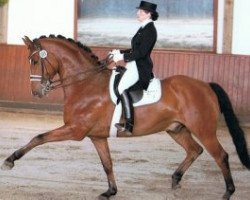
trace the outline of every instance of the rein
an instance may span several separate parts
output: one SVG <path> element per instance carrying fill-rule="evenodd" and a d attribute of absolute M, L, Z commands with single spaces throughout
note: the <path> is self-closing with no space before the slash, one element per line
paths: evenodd
<path fill-rule="evenodd" d="M 106 66 L 109 62 L 110 60 L 110 56 L 107 56 L 106 58 L 100 61 L 101 64 L 99 68 L 89 69 L 81 72 L 75 75 L 73 75 L 66 77 L 62 79 L 58 79 L 53 81 L 50 80 L 50 90 L 54 90 L 62 87 L 66 87 L 71 85 L 74 84 L 81 82 L 85 80 L 85 78 L 84 78 L 80 80 L 74 81 L 70 83 L 66 84 L 64 82 L 69 79 L 73 79 L 77 77 L 82 74 L 85 75 L 89 73 L 99 73 L 105 70 L 107 70 Z M 56 85 L 53 85 L 54 84 Z"/>
<path fill-rule="evenodd" d="M 66 81 L 70 79 L 73 79 L 78 77 L 78 76 L 83 74 L 84 75 L 94 73 L 99 73 L 104 70 L 107 70 L 104 68 L 101 68 L 97 69 L 90 69 L 79 73 L 75 75 L 69 76 L 62 79 L 58 79 L 53 81 L 50 80 L 50 91 L 53 90 L 63 87 L 67 87 L 74 84 L 82 82 L 86 79 L 85 78 L 78 80 L 73 80 L 73 82 L 67 83 L 63 83 Z"/>

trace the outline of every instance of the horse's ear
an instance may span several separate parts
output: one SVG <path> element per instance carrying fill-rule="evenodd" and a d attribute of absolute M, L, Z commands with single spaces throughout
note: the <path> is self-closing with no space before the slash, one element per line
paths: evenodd
<path fill-rule="evenodd" d="M 22 38 L 23 41 L 28 48 L 30 49 L 32 49 L 30 48 L 34 46 L 33 42 L 28 38 L 30 37 L 24 36 L 24 38 Z"/>

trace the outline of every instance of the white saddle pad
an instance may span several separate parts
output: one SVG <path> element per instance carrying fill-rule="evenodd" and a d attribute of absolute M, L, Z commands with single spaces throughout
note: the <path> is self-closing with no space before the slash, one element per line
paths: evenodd
<path fill-rule="evenodd" d="M 156 103 L 160 99 L 162 94 L 161 87 L 161 83 L 159 79 L 153 78 L 155 79 L 152 79 L 147 90 L 148 91 L 143 90 L 143 96 L 141 100 L 133 104 L 135 108 L 136 107 L 141 106 L 149 104 Z M 117 130 L 115 126 L 114 127 L 115 123 L 119 123 L 122 112 L 122 106 L 120 102 L 118 105 L 116 105 L 113 115 L 110 128 L 110 137 L 116 137 L 117 133 Z M 113 103 L 116 104 L 117 98 L 114 92 L 113 88 L 115 76 L 118 72 L 117 73 L 114 69 L 112 72 L 112 74 L 110 79 L 109 88 L 110 96 Z"/>
<path fill-rule="evenodd" d="M 134 106 L 135 107 L 150 104 L 157 102 L 161 97 L 161 83 L 159 79 L 153 78 L 155 79 L 152 79 L 147 90 L 143 90 L 143 96 L 141 100 L 133 104 Z M 118 73 L 113 70 L 112 73 L 110 80 L 109 86 L 109 90 L 111 99 L 114 104 L 116 103 L 117 98 L 114 92 L 113 88 L 115 76 Z"/>

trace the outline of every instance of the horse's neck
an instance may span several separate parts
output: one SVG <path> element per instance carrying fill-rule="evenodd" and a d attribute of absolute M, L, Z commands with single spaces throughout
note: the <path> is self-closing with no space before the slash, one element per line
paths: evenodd
<path fill-rule="evenodd" d="M 43 41 L 43 45 L 48 48 L 51 52 L 55 52 L 57 58 L 59 63 L 58 70 L 59 75 L 61 79 L 61 80 L 67 78 L 65 77 L 74 76 L 78 74 L 82 74 L 87 71 L 91 71 L 93 69 L 97 66 L 97 61 L 92 58 L 90 53 L 86 52 L 85 52 L 81 49 L 79 49 L 68 42 L 67 41 L 59 40 L 47 40 Z"/>
<path fill-rule="evenodd" d="M 95 67 L 91 61 L 87 60 L 87 59 L 76 56 L 71 57 L 70 55 L 69 55 L 65 57 L 60 60 L 63 60 L 59 69 L 59 75 L 61 79 L 64 79 L 71 76 L 81 76 L 89 72 L 94 71 Z"/>
<path fill-rule="evenodd" d="M 49 43 L 47 47 L 50 47 L 52 52 L 58 52 L 57 57 L 60 61 L 60 65 L 58 70 L 59 76 L 61 80 L 61 83 L 64 89 L 64 95 L 69 96 L 76 91 L 80 91 L 84 86 L 84 88 L 93 86 L 96 87 L 99 85 L 103 87 L 107 87 L 104 85 L 108 85 L 110 73 L 105 70 L 101 70 L 98 66 L 97 60 L 93 59 L 89 53 L 74 49 L 70 45 L 66 49 L 64 45 L 68 45 L 68 44 L 63 45 L 56 43 Z"/>
<path fill-rule="evenodd" d="M 76 80 L 72 80 L 72 84 L 69 83 L 67 86 L 67 81 L 65 82 L 67 87 L 63 87 L 64 97 L 64 99 L 65 103 L 70 104 L 67 106 L 71 106 L 71 98 L 75 99 L 76 95 L 79 99 L 76 101 L 81 101 L 88 102 L 88 104 L 96 100 L 96 98 L 101 96 L 101 97 L 105 99 L 105 96 L 109 94 L 108 91 L 109 85 L 110 73 L 106 71 L 102 71 L 104 72 L 94 73 L 89 75 L 85 77 L 81 80 L 82 79 Z M 86 101 L 84 100 L 89 99 Z"/>
<path fill-rule="evenodd" d="M 68 62 L 64 62 L 59 70 L 59 75 L 61 80 L 61 84 L 67 87 L 64 87 L 64 95 L 68 97 L 69 96 L 77 91 L 79 91 L 84 92 L 83 87 L 87 92 L 87 88 L 91 87 L 96 88 L 103 87 L 106 85 L 108 86 L 110 75 L 111 73 L 106 70 L 101 70 L 103 69 L 97 68 L 100 66 L 94 66 L 94 64 L 86 59 L 76 58 L 77 62 L 75 61 Z"/>

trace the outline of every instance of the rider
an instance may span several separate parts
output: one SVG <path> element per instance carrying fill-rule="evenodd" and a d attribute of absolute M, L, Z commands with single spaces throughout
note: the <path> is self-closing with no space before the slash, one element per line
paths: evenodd
<path fill-rule="evenodd" d="M 119 83 L 118 88 L 125 116 L 125 124 L 121 123 L 118 123 L 115 125 L 119 132 L 126 132 L 127 135 L 132 135 L 133 128 L 134 124 L 134 113 L 130 95 L 129 96 L 128 90 L 132 85 L 136 84 L 136 88 L 148 90 L 147 89 L 150 81 L 153 77 L 152 69 L 153 67 L 153 63 L 150 57 L 150 55 L 155 44 L 157 39 L 157 32 L 153 21 L 156 21 L 158 18 L 158 13 L 156 10 L 157 6 L 156 4 L 144 1 L 141 1 L 137 12 L 137 18 L 140 23 L 141 21 L 141 27 L 137 32 L 132 39 L 131 44 L 132 49 L 122 50 L 114 50 L 110 53 L 113 54 L 113 60 L 116 64 L 116 62 L 124 60 L 126 63 L 126 70 Z"/>

